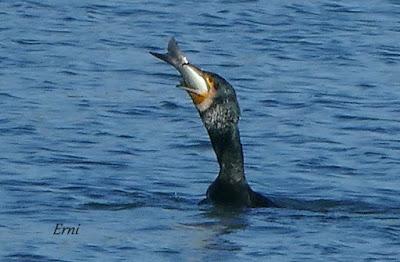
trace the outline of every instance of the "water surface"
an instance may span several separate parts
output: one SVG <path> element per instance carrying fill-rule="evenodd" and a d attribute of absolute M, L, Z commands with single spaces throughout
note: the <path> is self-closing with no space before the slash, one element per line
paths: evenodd
<path fill-rule="evenodd" d="M 400 117 L 400 5 L 398 1 L 192 1 L 47 1 L 1 1 L 0 48 L 0 198 L 0 256 L 7 261 L 130 261 L 139 259 L 145 261 L 259 260 L 280 261 L 395 261 L 399 258 L 400 236 Z M 171 35 L 175 36 L 193 63 L 223 76 L 236 88 L 242 112 L 240 126 L 245 155 L 247 179 L 255 190 L 266 194 L 284 207 L 279 209 L 223 210 L 198 204 L 218 172 L 218 167 L 205 130 L 187 94 L 174 87 L 180 79 L 173 69 L 151 57 L 147 52 L 164 50 Z M 79 234 L 66 236 L 52 235 L 57 223 L 80 227 Z"/>

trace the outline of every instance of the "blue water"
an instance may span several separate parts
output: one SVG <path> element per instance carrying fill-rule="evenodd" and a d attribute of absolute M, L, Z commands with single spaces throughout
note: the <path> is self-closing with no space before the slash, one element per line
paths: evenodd
<path fill-rule="evenodd" d="M 9 1 L 0 1 L 0 204 L 0 257 L 5 261 L 208 261 L 222 260 L 243 261 L 399 261 L 400 251 L 400 1 L 395 1 L 147 1 Z M 170 36 L 175 36 L 191 61 L 203 68 L 223 75 L 236 89 L 242 112 L 240 127 L 244 147 L 247 177 L 251 186 L 281 204 L 284 208 L 235 211 L 197 205 L 218 172 L 218 167 L 205 130 L 190 100 L 183 91 L 174 87 L 180 79 L 173 68 L 151 57 L 147 51 L 164 51 Z M 78 235 L 53 235 L 56 224 L 79 227 Z"/>

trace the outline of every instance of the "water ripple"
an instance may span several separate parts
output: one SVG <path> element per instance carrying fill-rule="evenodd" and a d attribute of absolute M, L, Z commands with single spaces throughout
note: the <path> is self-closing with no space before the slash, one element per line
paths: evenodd
<path fill-rule="evenodd" d="M 270 1 L 267 6 L 258 1 L 204 1 L 196 3 L 165 1 L 69 1 L 1 1 L 0 86 L 0 138 L 1 150 L 0 161 L 1 207 L 0 226 L 1 258 L 12 261 L 44 261 L 131 260 L 139 255 L 144 260 L 186 260 L 189 256 L 203 260 L 316 260 L 316 254 L 329 261 L 370 260 L 398 260 L 399 205 L 400 99 L 398 69 L 400 55 L 399 2 L 391 0 L 373 4 L 369 2 L 349 1 L 292 2 Z M 233 211 L 197 205 L 218 172 L 218 166 L 207 134 L 190 99 L 174 87 L 180 81 L 177 71 L 149 55 L 148 51 L 163 52 L 170 36 L 175 36 L 192 63 L 223 76 L 235 87 L 242 112 L 240 125 L 247 178 L 252 187 L 279 202 L 283 208 Z M 52 236 L 55 223 L 81 225 L 81 234 L 77 236 Z"/>

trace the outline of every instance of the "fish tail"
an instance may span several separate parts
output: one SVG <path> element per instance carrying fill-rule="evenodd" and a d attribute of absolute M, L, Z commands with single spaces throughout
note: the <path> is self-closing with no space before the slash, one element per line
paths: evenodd
<path fill-rule="evenodd" d="M 176 68 L 176 69 L 180 70 L 183 64 L 187 64 L 188 62 L 187 58 L 184 55 L 179 48 L 175 38 L 172 37 L 168 45 L 168 53 L 163 54 L 152 52 L 150 52 L 150 54 L 170 64 Z"/>

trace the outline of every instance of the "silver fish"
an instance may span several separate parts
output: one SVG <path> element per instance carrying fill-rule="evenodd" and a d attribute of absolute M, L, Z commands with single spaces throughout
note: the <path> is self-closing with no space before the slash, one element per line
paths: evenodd
<path fill-rule="evenodd" d="M 205 79 L 203 71 L 197 67 L 189 63 L 187 58 L 179 48 L 177 43 L 175 39 L 172 37 L 168 44 L 168 53 L 164 54 L 149 52 L 154 56 L 170 64 L 176 68 L 181 75 L 183 79 L 178 87 L 190 92 L 200 95 L 204 95 L 208 92 L 209 88 Z"/>

